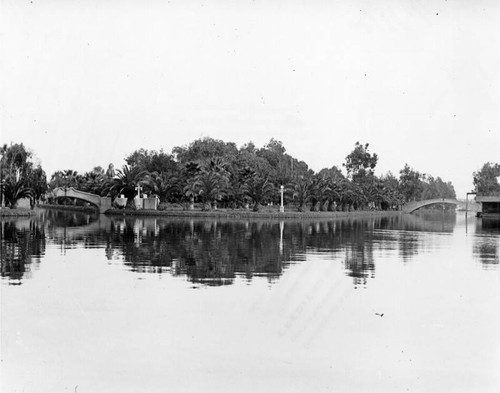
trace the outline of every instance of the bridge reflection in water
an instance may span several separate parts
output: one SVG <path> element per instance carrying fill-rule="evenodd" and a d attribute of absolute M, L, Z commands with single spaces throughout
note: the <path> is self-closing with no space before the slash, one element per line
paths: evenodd
<path fill-rule="evenodd" d="M 423 217 L 412 215 L 385 217 L 315 221 L 275 221 L 197 220 L 141 218 L 110 218 L 103 215 L 92 215 L 48 210 L 41 213 L 38 218 L 27 218 L 1 221 L 2 255 L 1 275 L 11 280 L 13 284 L 19 284 L 42 264 L 47 244 L 57 245 L 63 254 L 69 248 L 102 248 L 107 261 L 125 265 L 129 271 L 141 273 L 168 274 L 185 277 L 194 284 L 215 286 L 231 284 L 236 278 L 250 280 L 258 276 L 265 277 L 272 284 L 291 266 L 305 260 L 310 256 L 339 262 L 343 267 L 345 274 L 352 278 L 354 285 L 367 285 L 370 279 L 375 277 L 377 257 L 386 252 L 397 252 L 401 261 L 410 261 L 422 250 L 428 247 L 429 233 L 452 233 L 457 223 L 455 214 L 435 214 Z M 498 265 L 498 237 L 483 236 L 496 229 L 481 226 L 483 221 L 477 220 L 474 239 L 474 252 L 486 267 Z"/>

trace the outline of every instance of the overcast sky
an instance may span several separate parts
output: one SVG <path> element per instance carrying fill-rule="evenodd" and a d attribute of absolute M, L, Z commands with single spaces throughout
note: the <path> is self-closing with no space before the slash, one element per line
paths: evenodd
<path fill-rule="evenodd" d="M 0 89 L 1 143 L 22 142 L 34 151 L 48 175 L 59 169 L 90 170 L 95 166 L 124 165 L 124 157 L 138 148 L 167 150 L 206 136 L 242 144 L 252 141 L 260 148 L 272 137 L 283 142 L 288 153 L 306 162 L 314 170 L 341 164 L 359 139 L 379 155 L 378 175 L 389 170 L 397 174 L 406 162 L 417 170 L 452 181 L 460 197 L 472 188 L 472 173 L 488 161 L 500 162 L 500 1 L 454 1 L 313 1 L 98 1 L 2 0 L 0 16 L 1 49 L 1 84 Z"/>

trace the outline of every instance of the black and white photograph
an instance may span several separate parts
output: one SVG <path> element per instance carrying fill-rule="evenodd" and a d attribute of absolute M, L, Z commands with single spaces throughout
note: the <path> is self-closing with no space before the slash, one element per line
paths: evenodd
<path fill-rule="evenodd" d="M 5 393 L 445 393 L 500 393 L 500 1 L 490 0 L 0 0 L 0 392 Z"/>

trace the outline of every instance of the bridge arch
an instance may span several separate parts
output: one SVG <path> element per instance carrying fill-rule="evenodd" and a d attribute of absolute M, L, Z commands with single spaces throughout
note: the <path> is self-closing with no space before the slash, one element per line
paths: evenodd
<path fill-rule="evenodd" d="M 77 190 L 72 187 L 67 188 L 57 187 L 52 191 L 51 196 L 55 198 L 66 197 L 79 199 L 90 203 L 94 205 L 98 208 L 100 213 L 103 213 L 108 210 L 112 208 L 112 199 L 109 197 L 102 197 L 98 195 L 85 192 Z"/>
<path fill-rule="evenodd" d="M 462 207 L 466 205 L 464 203 L 455 199 L 443 198 L 432 199 L 419 201 L 409 202 L 402 206 L 402 211 L 406 213 L 411 213 L 423 207 L 432 205 L 437 204 L 449 204 Z"/>

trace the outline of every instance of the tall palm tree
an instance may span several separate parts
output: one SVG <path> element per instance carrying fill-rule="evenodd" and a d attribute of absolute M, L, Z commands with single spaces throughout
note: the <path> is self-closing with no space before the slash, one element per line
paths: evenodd
<path fill-rule="evenodd" d="M 155 172 L 151 174 L 151 179 L 150 184 L 152 188 L 152 192 L 158 195 L 160 199 L 160 202 L 166 202 L 174 195 L 180 192 L 181 190 L 180 184 L 178 178 L 174 174 L 165 172 L 159 173 Z"/>
<path fill-rule="evenodd" d="M 194 206 L 195 200 L 199 193 L 199 188 L 195 178 L 193 177 L 187 179 L 184 187 L 183 188 L 183 192 L 186 197 L 189 198 L 189 210 L 193 210 Z"/>
<path fill-rule="evenodd" d="M 263 177 L 255 173 L 253 176 L 249 178 L 243 188 L 246 195 L 254 202 L 253 211 L 258 211 L 262 202 L 272 194 L 274 187 L 267 177 Z"/>
<path fill-rule="evenodd" d="M 204 203 L 203 208 L 205 210 L 210 210 L 213 202 L 214 207 L 216 207 L 216 202 L 226 195 L 228 184 L 228 180 L 224 173 L 213 170 L 202 170 L 201 173 L 196 176 L 194 186 L 199 190 L 198 193 Z"/>
<path fill-rule="evenodd" d="M 137 186 L 147 190 L 151 189 L 151 183 L 147 176 L 148 175 L 147 171 L 143 171 L 136 167 L 129 167 L 128 165 L 124 165 L 120 171 L 120 169 L 116 170 L 116 175 L 108 184 L 107 190 L 113 197 L 122 194 L 128 199 L 127 203 L 131 203 L 137 193 Z"/>
<path fill-rule="evenodd" d="M 314 176 L 311 183 L 310 188 L 311 211 L 319 211 L 324 203 L 324 201 L 328 199 L 329 185 L 326 178 L 323 176 Z"/>
<path fill-rule="evenodd" d="M 306 204 L 311 200 L 312 192 L 311 194 L 312 188 L 312 183 L 309 179 L 301 178 L 293 185 L 293 199 L 297 200 L 298 206 L 298 211 L 303 212 L 306 210 Z"/>

